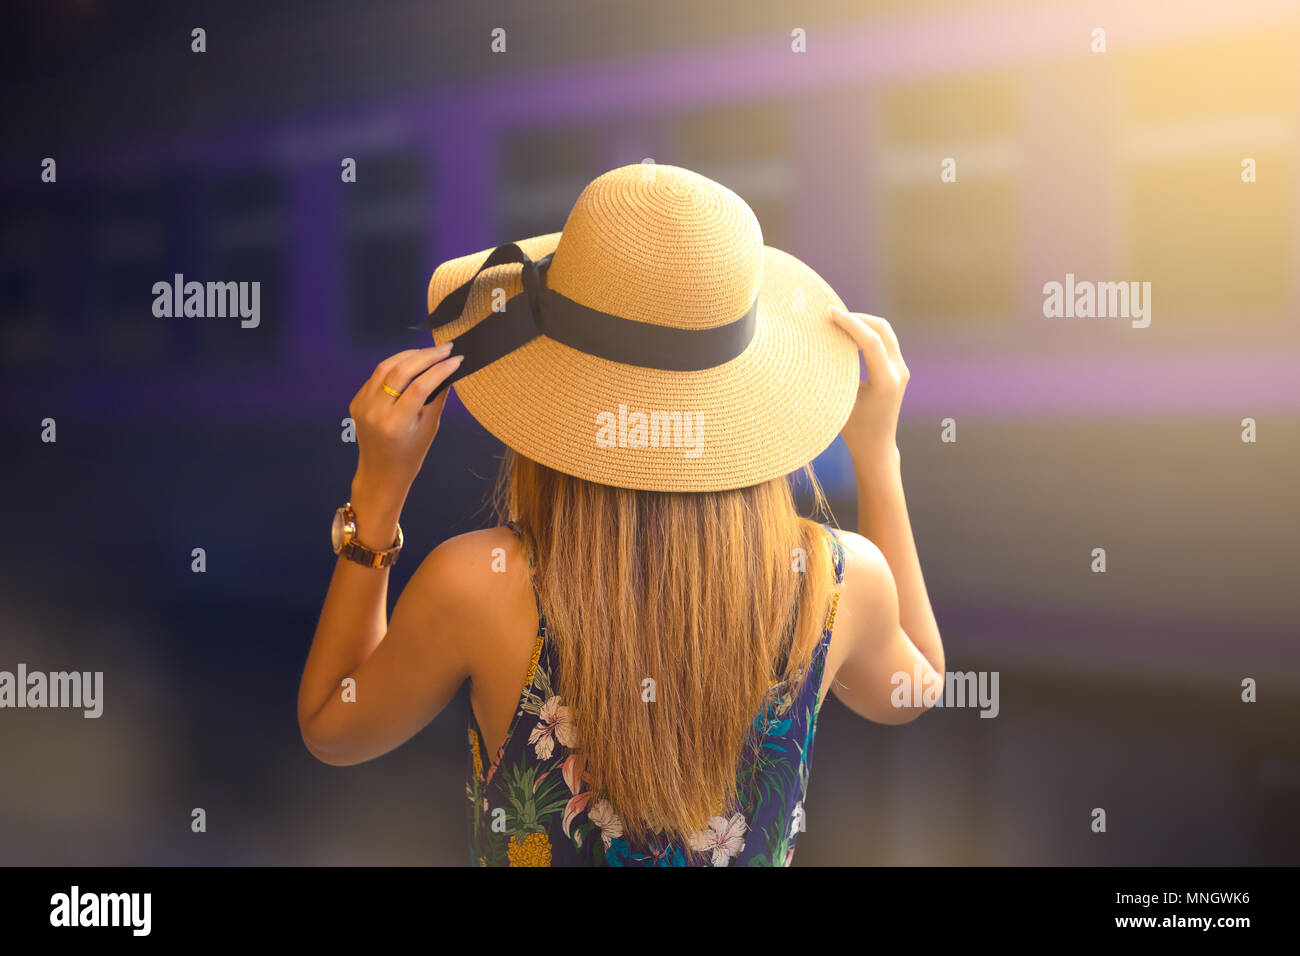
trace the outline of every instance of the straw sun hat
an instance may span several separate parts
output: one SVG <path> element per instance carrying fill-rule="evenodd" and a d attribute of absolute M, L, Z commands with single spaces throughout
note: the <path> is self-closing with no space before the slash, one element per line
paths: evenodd
<path fill-rule="evenodd" d="M 701 175 L 679 167 L 646 163 L 619 167 L 596 178 L 581 192 L 561 232 L 535 236 L 444 262 L 433 274 L 428 291 L 429 318 L 420 327 L 432 330 L 435 344 L 456 340 L 452 353 L 466 356 L 449 381 L 470 413 L 506 446 L 553 469 L 594 482 L 625 488 L 681 492 L 735 489 L 791 473 L 815 457 L 832 442 L 852 411 L 859 383 L 858 351 L 848 335 L 831 322 L 831 309 L 844 303 L 817 273 L 794 256 L 765 245 L 755 213 L 735 192 Z"/>

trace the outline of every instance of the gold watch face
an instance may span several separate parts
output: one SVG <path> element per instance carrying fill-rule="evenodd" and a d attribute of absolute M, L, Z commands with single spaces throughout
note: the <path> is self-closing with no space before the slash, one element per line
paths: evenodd
<path fill-rule="evenodd" d="M 355 526 L 352 522 L 348 521 L 345 508 L 338 508 L 334 517 L 331 529 L 332 544 L 334 553 L 338 554 L 355 533 Z"/>

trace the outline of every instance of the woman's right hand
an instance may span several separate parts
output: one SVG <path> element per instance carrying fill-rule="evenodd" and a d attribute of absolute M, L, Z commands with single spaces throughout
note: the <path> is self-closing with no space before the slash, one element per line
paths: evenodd
<path fill-rule="evenodd" d="M 860 383 L 856 403 L 841 433 L 857 467 L 885 465 L 897 466 L 899 453 L 896 438 L 897 424 L 903 396 L 910 375 L 902 357 L 897 337 L 886 320 L 879 317 L 833 309 L 832 318 L 838 326 L 850 335 L 864 357 L 868 378 Z"/>
<path fill-rule="evenodd" d="M 426 398 L 460 366 L 463 356 L 448 357 L 452 344 L 400 352 L 382 362 L 352 400 L 348 411 L 355 424 L 358 451 L 358 467 L 352 483 L 351 502 L 357 514 L 357 539 L 372 549 L 387 548 L 396 533 L 398 519 L 410 488 L 422 466 L 437 431 L 447 394 L 446 390 L 427 406 Z M 385 390 L 385 385 L 401 394 L 398 398 Z"/>

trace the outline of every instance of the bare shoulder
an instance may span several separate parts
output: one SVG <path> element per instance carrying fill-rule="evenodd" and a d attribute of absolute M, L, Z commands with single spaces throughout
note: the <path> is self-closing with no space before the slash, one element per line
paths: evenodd
<path fill-rule="evenodd" d="M 515 534 L 508 527 L 498 526 L 464 533 L 445 540 L 430 552 L 426 562 L 434 562 L 442 570 L 459 576 L 461 583 L 470 583 L 476 579 L 483 579 L 483 574 L 504 573 L 503 569 L 524 559 Z"/>
<path fill-rule="evenodd" d="M 897 627 L 898 602 L 894 578 L 884 555 L 871 540 L 853 531 L 837 529 L 837 535 L 844 546 L 845 556 L 844 576 L 827 667 L 834 676 L 846 662 L 872 656 Z"/>
<path fill-rule="evenodd" d="M 410 594 L 424 612 L 437 616 L 442 623 L 462 625 L 490 621 L 499 613 L 512 610 L 522 592 L 526 597 L 528 584 L 526 559 L 517 538 L 509 528 L 501 526 L 468 532 L 443 541 L 426 556 L 403 593 L 404 600 Z"/>
<path fill-rule="evenodd" d="M 837 529 L 837 534 L 845 547 L 845 565 L 844 586 L 846 598 L 850 596 L 857 603 L 873 604 L 893 591 L 894 585 L 893 577 L 886 559 L 878 547 L 867 538 L 853 531 Z"/>

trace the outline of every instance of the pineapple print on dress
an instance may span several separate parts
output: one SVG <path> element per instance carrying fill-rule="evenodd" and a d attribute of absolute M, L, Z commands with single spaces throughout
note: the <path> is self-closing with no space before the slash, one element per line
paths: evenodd
<path fill-rule="evenodd" d="M 548 833 L 548 823 L 568 802 L 558 775 L 546 770 L 538 776 L 538 766 L 515 766 L 506 771 L 502 779 L 503 791 L 510 804 L 510 810 L 507 817 L 510 836 L 507 848 L 507 855 L 510 867 L 549 867 L 552 863 L 552 850 Z"/>

